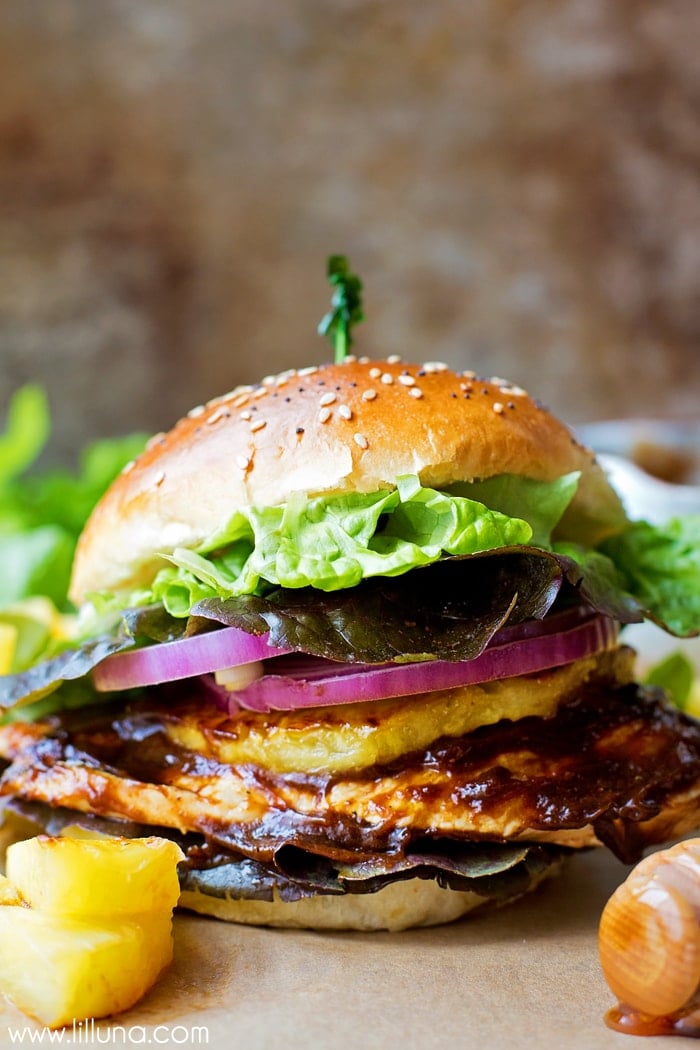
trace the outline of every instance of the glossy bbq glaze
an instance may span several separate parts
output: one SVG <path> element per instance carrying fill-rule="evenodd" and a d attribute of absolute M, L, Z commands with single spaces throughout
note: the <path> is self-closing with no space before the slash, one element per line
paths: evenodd
<path fill-rule="evenodd" d="M 640 1036 L 666 1036 L 675 1035 L 693 1038 L 700 1038 L 700 1010 L 697 1003 L 692 1008 L 663 1016 L 654 1016 L 635 1011 L 625 1005 L 619 1005 L 609 1010 L 605 1015 L 605 1023 L 610 1029 L 624 1034 Z"/>

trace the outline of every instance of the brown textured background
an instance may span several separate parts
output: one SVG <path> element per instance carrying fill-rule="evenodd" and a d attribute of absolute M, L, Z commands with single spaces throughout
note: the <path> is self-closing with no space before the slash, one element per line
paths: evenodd
<path fill-rule="evenodd" d="M 0 411 L 14 388 L 31 377 L 49 388 L 55 420 L 53 458 L 70 458 L 88 436 L 167 427 L 192 404 L 270 371 L 323 360 L 329 353 L 314 329 L 327 304 L 326 254 L 346 251 L 366 282 L 367 321 L 358 332 L 359 351 L 440 360 L 519 381 L 572 422 L 638 413 L 697 415 L 700 390 L 700 4 L 695 0 L 542 0 L 404 1 L 336 0 L 20 0 L 0 5 Z"/>

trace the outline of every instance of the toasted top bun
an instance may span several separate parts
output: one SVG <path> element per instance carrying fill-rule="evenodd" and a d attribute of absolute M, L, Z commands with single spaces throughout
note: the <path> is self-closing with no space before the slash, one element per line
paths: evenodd
<path fill-rule="evenodd" d="M 509 473 L 547 481 L 572 471 L 581 471 L 581 482 L 566 519 L 566 536 L 592 543 L 619 529 L 625 520 L 621 504 L 591 452 L 576 441 L 570 430 L 522 390 L 500 379 L 485 380 L 469 372 L 455 372 L 440 364 L 409 365 L 395 359 L 373 361 L 350 358 L 342 363 L 289 371 L 252 386 L 242 386 L 193 410 L 168 433 L 154 437 L 143 454 L 119 476 L 95 509 L 78 544 L 70 594 L 78 604 L 92 591 L 109 590 L 117 593 L 150 581 L 163 563 L 159 556 L 178 547 L 198 548 L 217 535 L 240 507 L 280 505 L 295 493 L 314 495 L 377 490 L 394 486 L 397 476 L 416 473 L 424 486 L 443 488 L 451 484 Z"/>

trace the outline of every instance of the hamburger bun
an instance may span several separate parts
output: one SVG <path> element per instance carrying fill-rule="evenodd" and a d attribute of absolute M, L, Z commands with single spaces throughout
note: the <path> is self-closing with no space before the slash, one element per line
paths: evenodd
<path fill-rule="evenodd" d="M 397 476 L 416 473 L 425 487 L 444 488 L 452 484 L 509 473 L 547 482 L 575 470 L 581 473 L 578 491 L 561 524 L 568 538 L 593 545 L 624 523 L 622 506 L 591 451 L 577 442 L 569 429 L 520 388 L 499 379 L 485 379 L 437 365 L 349 359 L 341 363 L 285 372 L 253 387 L 240 387 L 193 410 L 167 434 L 155 436 L 142 456 L 122 473 L 94 512 L 78 544 L 70 595 L 78 605 L 93 591 L 123 592 L 149 582 L 163 564 L 160 555 L 181 547 L 196 549 L 210 544 L 240 507 L 280 505 L 297 493 L 309 496 L 375 491 L 394 487 Z"/>
<path fill-rule="evenodd" d="M 494 903 L 475 893 L 444 888 L 434 880 L 414 879 L 392 883 L 372 894 L 318 895 L 295 901 L 263 901 L 224 899 L 186 890 L 180 896 L 179 907 L 218 919 L 241 924 L 285 928 L 324 930 L 381 931 L 397 932 L 414 928 L 440 925 L 455 921 L 478 909 L 493 907 Z M 517 896 L 533 891 L 543 880 L 559 872 L 563 860 L 532 876 L 529 886 Z M 499 906 L 511 902 L 516 898 L 499 901 Z"/>

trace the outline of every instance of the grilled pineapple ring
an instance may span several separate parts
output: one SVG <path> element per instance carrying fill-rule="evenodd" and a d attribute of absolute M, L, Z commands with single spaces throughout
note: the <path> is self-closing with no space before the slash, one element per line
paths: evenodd
<path fill-rule="evenodd" d="M 561 703 L 583 685 L 595 671 L 601 659 L 596 655 L 553 670 L 475 685 L 372 702 L 302 709 L 291 712 L 265 714 L 242 711 L 233 718 L 218 712 L 203 714 L 199 703 L 178 707 L 176 714 L 164 705 L 160 713 L 166 734 L 173 744 L 228 765 L 256 764 L 274 773 L 344 773 L 390 763 L 411 752 L 424 750 L 441 737 L 462 737 L 483 725 L 530 716 L 552 717 Z M 627 649 L 616 654 L 618 680 L 632 680 L 632 656 Z"/>

